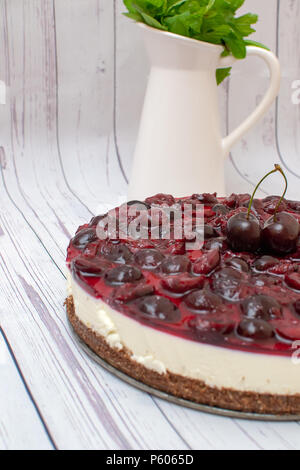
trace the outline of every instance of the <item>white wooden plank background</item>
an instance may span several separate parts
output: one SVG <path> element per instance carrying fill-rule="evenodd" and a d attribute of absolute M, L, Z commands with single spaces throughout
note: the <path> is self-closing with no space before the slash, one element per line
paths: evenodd
<path fill-rule="evenodd" d="M 120 0 L 0 0 L 0 78 L 8 85 L 7 104 L 0 107 L 0 300 L 0 448 L 127 449 L 300 449 L 300 423 L 260 423 L 219 418 L 177 407 L 139 392 L 116 379 L 90 361 L 75 345 L 67 325 L 63 304 L 65 294 L 64 261 L 67 243 L 75 228 L 93 214 L 119 202 L 125 195 L 148 71 L 148 63 L 135 25 L 121 15 L 123 8 Z M 300 1 L 250 0 L 245 8 L 258 12 L 261 18 L 256 37 L 278 52 L 283 66 L 283 84 L 278 102 L 255 130 L 236 146 L 226 164 L 228 190 L 244 192 L 251 189 L 258 176 L 279 160 L 286 167 L 290 180 L 290 197 L 299 198 L 299 105 L 291 104 L 292 83 L 300 77 L 300 50 L 299 39 Z M 235 127 L 255 105 L 266 87 L 267 75 L 263 64 L 251 59 L 236 66 L 232 78 L 219 89 L 224 133 Z M 274 180 L 263 187 L 269 193 L 274 186 Z"/>

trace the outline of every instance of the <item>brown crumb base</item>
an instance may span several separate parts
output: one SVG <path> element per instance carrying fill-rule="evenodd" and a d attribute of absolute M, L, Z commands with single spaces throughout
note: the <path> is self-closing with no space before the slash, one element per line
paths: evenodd
<path fill-rule="evenodd" d="M 75 331 L 79 336 L 94 352 L 113 366 L 137 380 L 150 386 L 178 397 L 183 398 L 198 403 L 231 410 L 255 413 L 281 415 L 296 414 L 300 414 L 300 394 L 289 396 L 265 394 L 261 394 L 253 392 L 246 392 L 227 389 L 219 389 L 207 386 L 204 382 L 194 379 L 185 377 L 169 372 L 165 374 L 160 374 L 145 367 L 132 360 L 130 352 L 125 348 L 119 351 L 112 348 L 108 345 L 104 338 L 85 326 L 78 318 L 75 313 L 72 295 L 66 299 L 66 306 L 69 319 Z"/>

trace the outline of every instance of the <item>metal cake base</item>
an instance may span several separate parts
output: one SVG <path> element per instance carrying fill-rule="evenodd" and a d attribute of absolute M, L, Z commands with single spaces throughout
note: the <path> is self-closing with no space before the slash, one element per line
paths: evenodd
<path fill-rule="evenodd" d="M 175 404 L 199 411 L 216 415 L 226 417 L 250 420 L 267 421 L 300 421 L 300 415 L 283 415 L 261 414 L 236 411 L 200 404 L 181 398 L 176 397 L 147 385 L 129 376 L 111 365 L 92 351 L 82 340 L 78 335 L 77 335 L 69 321 L 73 338 L 81 349 L 92 359 L 106 370 L 120 379 L 126 382 L 130 385 L 140 390 L 159 398 Z"/>

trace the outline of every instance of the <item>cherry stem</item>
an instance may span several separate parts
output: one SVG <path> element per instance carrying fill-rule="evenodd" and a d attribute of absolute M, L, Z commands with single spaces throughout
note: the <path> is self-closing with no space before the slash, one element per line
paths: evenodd
<path fill-rule="evenodd" d="M 288 182 L 285 174 L 283 170 L 280 165 L 276 164 L 275 163 L 275 168 L 264 176 L 259 182 L 255 188 L 249 203 L 247 217 L 249 219 L 254 198 L 255 195 L 259 187 L 266 178 L 273 174 L 277 172 L 280 172 L 283 177 L 285 181 L 285 188 L 284 192 L 275 208 L 274 215 L 274 221 L 276 221 L 276 216 L 279 208 L 286 194 L 288 187 Z"/>

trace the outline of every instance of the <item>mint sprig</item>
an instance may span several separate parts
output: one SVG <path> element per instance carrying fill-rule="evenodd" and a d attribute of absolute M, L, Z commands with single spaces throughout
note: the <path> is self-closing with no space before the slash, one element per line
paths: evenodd
<path fill-rule="evenodd" d="M 195 39 L 223 46 L 224 48 L 223 56 L 232 54 L 236 59 L 244 59 L 246 56 L 246 45 L 253 45 L 257 47 L 268 48 L 262 44 L 246 39 L 250 35 L 255 32 L 253 25 L 257 23 L 258 17 L 256 14 L 248 13 L 238 17 L 236 15 L 237 10 L 244 4 L 245 0 L 123 0 L 128 12 L 123 14 L 136 21 L 143 22 L 152 27 Z M 231 72 L 231 67 L 218 69 L 216 74 L 217 78 L 217 83 L 220 84 Z"/>

